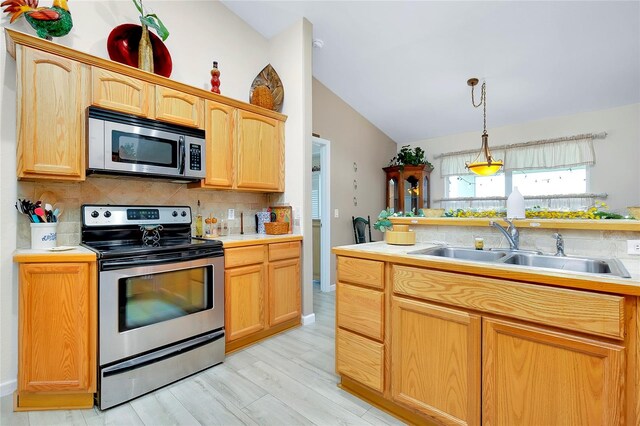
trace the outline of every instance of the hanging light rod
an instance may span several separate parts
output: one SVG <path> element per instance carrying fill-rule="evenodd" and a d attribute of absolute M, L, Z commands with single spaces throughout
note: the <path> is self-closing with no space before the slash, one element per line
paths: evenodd
<path fill-rule="evenodd" d="M 474 88 L 480 81 L 476 78 L 471 78 L 466 82 L 472 89 L 471 93 L 472 101 L 472 105 L 476 108 L 483 106 L 483 128 L 481 149 L 473 162 L 465 162 L 465 167 L 472 172 L 481 176 L 488 176 L 493 175 L 499 171 L 503 166 L 504 164 L 502 160 L 494 160 L 489 149 L 488 142 L 488 134 L 486 128 L 486 82 L 483 82 L 481 88 L 481 95 L 479 103 L 476 105 L 474 97 Z"/>

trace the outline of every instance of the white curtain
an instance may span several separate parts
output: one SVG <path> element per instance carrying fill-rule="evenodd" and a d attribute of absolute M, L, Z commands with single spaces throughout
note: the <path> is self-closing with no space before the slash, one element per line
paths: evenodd
<path fill-rule="evenodd" d="M 582 137 L 572 137 L 530 142 L 501 146 L 492 149 L 492 157 L 497 160 L 503 160 L 505 165 L 505 171 L 522 170 L 563 168 L 595 164 L 595 156 L 593 146 L 593 135 L 586 135 Z M 441 155 L 441 176 L 446 177 L 472 174 L 465 167 L 465 162 L 475 161 L 479 151 L 465 151 Z"/>
<path fill-rule="evenodd" d="M 529 145 L 515 146 L 506 150 L 505 166 L 505 170 L 523 170 L 563 168 L 590 165 L 595 164 L 595 157 L 592 138 L 567 141 L 555 143 L 542 143 Z"/>

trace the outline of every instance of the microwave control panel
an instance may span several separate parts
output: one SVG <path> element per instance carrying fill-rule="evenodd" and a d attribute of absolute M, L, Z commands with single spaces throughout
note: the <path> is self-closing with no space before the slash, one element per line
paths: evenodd
<path fill-rule="evenodd" d="M 198 144 L 190 144 L 190 170 L 198 170 L 198 171 L 202 170 L 202 157 L 201 153 L 202 147 Z"/>

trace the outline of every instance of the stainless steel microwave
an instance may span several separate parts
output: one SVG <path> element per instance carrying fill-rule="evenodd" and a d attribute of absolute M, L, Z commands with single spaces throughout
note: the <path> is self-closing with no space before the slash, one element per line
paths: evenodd
<path fill-rule="evenodd" d="M 93 107 L 88 107 L 88 143 L 87 150 L 88 162 L 87 173 L 121 174 L 168 178 L 180 181 L 196 181 L 205 177 L 205 131 Z"/>

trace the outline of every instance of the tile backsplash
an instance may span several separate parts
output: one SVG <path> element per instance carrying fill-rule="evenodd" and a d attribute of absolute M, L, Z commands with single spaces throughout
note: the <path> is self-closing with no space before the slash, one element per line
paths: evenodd
<path fill-rule="evenodd" d="M 57 233 L 58 245 L 76 245 L 80 243 L 80 233 L 81 223 L 80 210 L 82 204 L 173 205 L 189 205 L 195 215 L 198 199 L 201 203 L 201 211 L 204 217 L 211 215 L 227 222 L 227 209 L 235 209 L 235 220 L 228 221 L 231 234 L 240 234 L 240 212 L 244 212 L 244 232 L 248 234 L 256 232 L 254 218 L 255 213 L 275 204 L 280 194 L 273 196 L 268 194 L 196 189 L 188 189 L 186 184 L 178 184 L 160 180 L 133 179 L 124 177 L 104 177 L 89 176 L 84 182 L 74 183 L 36 182 L 18 181 L 18 197 L 51 204 L 61 210 Z M 17 231 L 17 248 L 30 248 L 30 223 L 25 215 L 20 215 Z"/>

